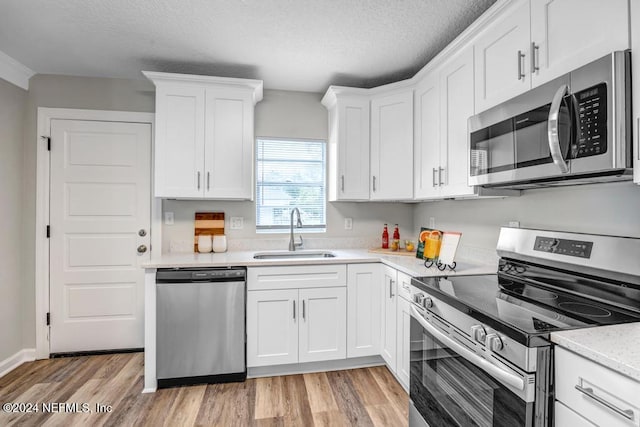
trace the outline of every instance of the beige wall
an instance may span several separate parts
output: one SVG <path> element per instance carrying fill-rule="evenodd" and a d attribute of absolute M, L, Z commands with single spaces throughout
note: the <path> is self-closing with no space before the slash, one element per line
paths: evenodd
<path fill-rule="evenodd" d="M 327 119 L 327 110 L 319 103 L 323 94 L 270 90 L 265 90 L 263 100 L 255 106 L 255 135 L 261 137 L 277 137 L 319 139 L 326 140 L 328 128 Z M 174 250 L 192 250 L 194 214 L 198 211 L 218 211 L 225 212 L 226 224 L 225 232 L 229 239 L 263 238 L 287 238 L 287 233 L 275 235 L 258 235 L 255 231 L 255 202 L 186 201 L 166 200 L 163 204 L 163 211 L 174 212 L 174 225 L 163 225 L 163 251 L 167 252 L 173 246 Z M 327 233 L 306 234 L 304 238 L 321 237 L 352 237 L 359 238 L 375 236 L 381 236 L 383 223 L 400 223 L 401 237 L 408 236 L 413 237 L 413 205 L 397 203 L 358 203 L 336 202 L 327 204 Z M 230 216 L 239 216 L 244 218 L 244 228 L 240 230 L 229 230 L 229 220 Z M 353 218 L 353 230 L 344 230 L 344 218 Z"/>
<path fill-rule="evenodd" d="M 1 79 L 0 81 L 0 248 L 0 362 L 24 348 L 23 340 L 24 332 L 23 312 L 21 307 L 27 283 L 23 278 L 23 271 L 21 267 L 23 249 L 22 220 L 23 214 L 22 205 L 23 179 L 22 175 L 23 149 L 23 118 L 27 92 Z"/>
<path fill-rule="evenodd" d="M 144 112 L 154 112 L 155 89 L 152 83 L 145 80 L 132 80 L 46 75 L 37 75 L 31 78 L 26 104 L 24 152 L 24 166 L 23 229 L 22 236 L 24 244 L 23 250 L 25 290 L 23 302 L 24 342 L 25 347 L 35 347 L 35 214 L 36 180 L 36 144 L 43 142 L 37 138 L 37 107 L 113 110 Z"/>
<path fill-rule="evenodd" d="M 463 232 L 462 243 L 495 250 L 500 226 L 508 225 L 509 221 L 520 221 L 521 227 L 640 237 L 640 187 L 628 182 L 624 183 L 598 184 L 559 188 L 538 189 L 525 191 L 522 196 L 513 198 L 459 201 L 446 201 L 420 204 L 414 211 L 414 227 L 428 226 L 430 217 L 434 218 L 437 229 L 456 230 Z"/>

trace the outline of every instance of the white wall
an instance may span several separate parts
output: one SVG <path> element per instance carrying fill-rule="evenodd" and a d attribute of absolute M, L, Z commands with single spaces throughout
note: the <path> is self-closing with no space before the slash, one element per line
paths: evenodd
<path fill-rule="evenodd" d="M 447 201 L 419 204 L 414 211 L 414 224 L 416 228 L 429 225 L 429 217 L 434 217 L 436 227 L 445 230 L 457 230 L 463 233 L 461 243 L 489 249 L 495 249 L 500 226 L 507 225 L 509 221 L 520 221 L 521 227 L 640 237 L 640 186 L 628 183 L 597 184 L 571 187 L 527 190 L 519 197 L 500 199 L 456 201 Z"/>
<path fill-rule="evenodd" d="M 22 308 L 23 294 L 27 283 L 23 279 L 23 271 L 21 267 L 23 238 L 22 232 L 22 192 L 23 178 L 22 173 L 23 151 L 23 121 L 27 92 L 5 81 L 0 78 L 0 326 L 0 362 L 24 348 L 23 335 L 23 312 Z"/>
<path fill-rule="evenodd" d="M 270 90 L 266 90 L 262 101 L 256 105 L 255 116 L 255 136 L 260 137 L 278 137 L 319 139 L 326 140 L 328 128 L 327 110 L 319 103 L 323 94 Z M 177 251 L 189 251 L 193 249 L 194 221 L 195 211 L 224 212 L 227 223 L 225 232 L 229 239 L 288 238 L 286 233 L 275 235 L 258 235 L 255 231 L 255 202 L 178 201 L 174 200 L 166 200 L 163 204 L 163 211 L 174 212 L 174 225 L 163 225 L 163 251 L 167 252 L 172 248 Z M 336 202 L 327 204 L 327 232 L 322 234 L 305 234 L 305 238 L 337 237 L 372 238 L 381 237 L 383 223 L 399 223 L 402 238 L 414 237 L 412 206 L 407 204 L 393 203 L 358 203 Z M 229 230 L 229 219 L 232 215 L 244 217 L 244 230 Z M 344 218 L 353 218 L 353 230 L 344 230 Z"/>

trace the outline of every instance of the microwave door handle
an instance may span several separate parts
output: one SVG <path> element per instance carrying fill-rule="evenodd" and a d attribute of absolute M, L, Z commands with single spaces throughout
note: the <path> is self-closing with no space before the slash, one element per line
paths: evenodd
<path fill-rule="evenodd" d="M 566 85 L 562 85 L 557 91 L 551 104 L 548 120 L 548 142 L 551 156 L 553 161 L 562 173 L 569 173 L 569 165 L 563 157 L 559 137 L 559 120 L 561 104 L 565 95 L 569 93 L 569 87 Z"/>
<path fill-rule="evenodd" d="M 424 329 L 469 362 L 475 365 L 497 379 L 519 390 L 524 390 L 524 379 L 489 362 L 455 341 L 440 331 L 425 320 L 417 309 L 412 304 L 411 309 L 411 316 L 417 320 Z"/>

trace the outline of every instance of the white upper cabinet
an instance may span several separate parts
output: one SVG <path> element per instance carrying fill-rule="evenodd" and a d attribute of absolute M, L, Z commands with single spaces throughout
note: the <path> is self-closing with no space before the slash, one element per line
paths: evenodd
<path fill-rule="evenodd" d="M 329 113 L 328 172 L 329 179 L 328 186 L 328 201 L 360 201 L 369 199 L 370 163 L 369 155 L 370 149 L 370 102 L 368 96 L 344 93 L 341 88 L 331 87 L 322 101 Z"/>
<path fill-rule="evenodd" d="M 532 75 L 532 86 L 537 86 L 614 51 L 629 49 L 629 0 L 531 0 L 531 40 L 533 53 L 529 62 Z"/>
<path fill-rule="evenodd" d="M 524 92 L 530 88 L 531 75 L 526 63 L 529 58 L 530 36 L 529 1 L 516 1 L 510 8 L 500 15 L 497 19 L 482 30 L 475 42 L 475 105 L 477 113 Z"/>
<path fill-rule="evenodd" d="M 154 193 L 155 197 L 197 199 L 236 199 L 247 200 L 253 198 L 253 152 L 254 104 L 262 99 L 262 81 L 253 80 L 161 73 L 143 72 L 156 86 L 156 129 L 154 150 Z"/>
<path fill-rule="evenodd" d="M 629 4 L 627 0 L 514 0 L 496 15 L 495 19 L 482 27 L 475 41 L 475 102 L 476 112 L 480 112 L 614 51 L 629 48 Z"/>
<path fill-rule="evenodd" d="M 395 93 L 374 95 L 371 102 L 371 187 L 370 200 L 409 200 L 413 198 L 413 89 L 406 89 Z"/>
<path fill-rule="evenodd" d="M 471 196 L 475 194 L 475 188 L 467 185 L 467 120 L 474 112 L 473 89 L 474 85 L 473 60 L 473 48 L 469 45 L 444 65 L 428 73 L 417 86 L 415 97 L 415 181 L 415 199 L 420 200 Z"/>
<path fill-rule="evenodd" d="M 416 199 L 426 199 L 439 197 L 440 191 L 438 176 L 440 165 L 440 148 L 441 144 L 440 133 L 440 85 L 438 72 L 432 72 L 426 76 L 417 84 L 415 92 L 415 118 L 414 133 L 415 137 L 414 150 L 414 195 Z"/>

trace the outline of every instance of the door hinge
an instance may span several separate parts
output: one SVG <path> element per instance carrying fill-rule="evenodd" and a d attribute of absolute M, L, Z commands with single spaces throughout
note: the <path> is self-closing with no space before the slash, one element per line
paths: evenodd
<path fill-rule="evenodd" d="M 46 315 L 46 325 L 49 326 L 50 326 L 50 320 L 51 320 L 50 316 L 50 312 L 47 312 Z"/>
<path fill-rule="evenodd" d="M 50 238 L 50 225 L 47 225 L 46 228 L 46 238 Z"/>
<path fill-rule="evenodd" d="M 46 140 L 47 144 L 47 150 L 50 151 L 51 151 L 51 137 L 45 136 L 41 136 Z"/>

